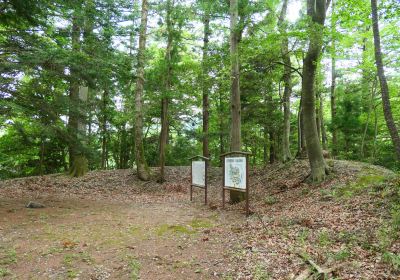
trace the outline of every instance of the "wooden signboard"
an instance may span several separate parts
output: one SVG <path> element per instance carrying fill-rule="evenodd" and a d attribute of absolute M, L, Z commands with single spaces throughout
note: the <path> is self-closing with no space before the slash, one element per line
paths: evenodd
<path fill-rule="evenodd" d="M 190 201 L 192 201 L 193 197 L 193 187 L 203 188 L 205 191 L 205 204 L 207 204 L 207 174 L 208 164 L 209 158 L 198 155 L 191 158 L 190 157 L 191 163 L 191 170 L 190 175 L 191 173 L 190 195 Z"/>
<path fill-rule="evenodd" d="M 249 163 L 248 156 L 251 155 L 250 153 L 237 151 L 226 153 L 221 155 L 223 158 L 223 175 L 222 198 L 222 206 L 224 209 L 225 203 L 225 191 L 227 190 L 232 191 L 230 190 L 236 191 L 245 192 L 246 200 L 246 214 L 248 217 L 249 213 Z"/>

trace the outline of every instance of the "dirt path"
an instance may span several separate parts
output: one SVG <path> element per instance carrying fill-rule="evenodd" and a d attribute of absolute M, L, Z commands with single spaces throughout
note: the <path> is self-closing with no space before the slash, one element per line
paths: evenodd
<path fill-rule="evenodd" d="M 121 204 L 76 200 L 64 201 L 56 199 L 42 201 L 49 207 L 42 209 L 25 209 L 26 200 L 0 199 L 0 265 L 2 278 L 9 279 L 136 279 L 210 279 L 222 278 L 229 274 L 229 269 L 225 244 L 230 241 L 226 238 L 227 228 L 243 222 L 244 216 L 232 213 L 226 214 L 210 210 L 198 204 L 182 202 L 156 203 L 125 203 Z"/>
<path fill-rule="evenodd" d="M 167 182 L 161 185 L 154 181 L 140 182 L 131 170 L 93 171 L 80 178 L 73 178 L 60 174 L 0 181 L 0 279 L 230 279 L 294 279 L 310 268 L 308 259 L 326 268 L 337 267 L 332 276 L 336 279 L 400 279 L 400 240 L 398 233 L 398 219 L 400 210 L 394 206 L 400 201 L 398 191 L 400 180 L 394 173 L 379 167 L 355 162 L 331 161 L 334 171 L 324 183 L 317 185 L 306 182 L 309 170 L 307 161 L 295 161 L 289 164 L 279 164 L 251 171 L 250 209 L 254 214 L 245 219 L 242 203 L 226 206 L 225 210 L 221 210 L 221 170 L 217 168 L 210 169 L 209 203 L 204 207 L 202 190 L 196 189 L 193 203 L 188 202 L 189 167 L 167 167 Z M 25 206 L 31 198 L 47 205 L 44 209 L 28 210 Z"/>

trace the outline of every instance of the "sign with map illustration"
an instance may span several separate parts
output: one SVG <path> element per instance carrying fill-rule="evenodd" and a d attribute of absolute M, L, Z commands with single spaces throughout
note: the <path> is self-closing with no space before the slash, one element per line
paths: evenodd
<path fill-rule="evenodd" d="M 192 161 L 192 184 L 200 186 L 205 186 L 205 170 L 206 166 L 205 165 L 205 161 Z"/>
<path fill-rule="evenodd" d="M 246 157 L 226 157 L 225 160 L 225 186 L 228 187 L 242 189 L 246 189 Z"/>

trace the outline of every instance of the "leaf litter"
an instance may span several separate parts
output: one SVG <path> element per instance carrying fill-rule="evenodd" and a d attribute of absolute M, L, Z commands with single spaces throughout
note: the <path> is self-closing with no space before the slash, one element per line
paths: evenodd
<path fill-rule="evenodd" d="M 144 264 L 140 273 L 142 278 L 153 277 L 151 267 L 174 267 L 173 271 L 158 270 L 167 280 L 171 274 L 176 278 L 183 279 L 192 273 L 193 279 L 230 279 L 296 279 L 308 269 L 314 273 L 307 279 L 317 279 L 316 270 L 335 268 L 329 275 L 338 279 L 398 279 L 400 271 L 384 260 L 379 249 L 379 233 L 390 216 L 384 198 L 370 186 L 370 179 L 380 175 L 386 181 L 397 180 L 396 175 L 385 169 L 356 162 L 342 161 L 331 161 L 333 172 L 323 184 L 311 184 L 308 180 L 309 169 L 306 160 L 295 160 L 288 164 L 276 164 L 261 168 L 252 168 L 250 175 L 250 204 L 252 215 L 246 219 L 244 215 L 244 203 L 232 205 L 227 203 L 225 209 L 221 210 L 221 168 L 211 167 L 209 171 L 208 207 L 203 206 L 204 190 L 194 189 L 194 203 L 188 203 L 189 167 L 166 167 L 167 182 L 160 184 L 156 183 L 157 168 L 152 169 L 154 176 L 149 182 L 140 182 L 132 170 L 94 171 L 80 178 L 71 178 L 62 174 L 8 180 L 0 182 L 0 197 L 8 199 L 2 207 L 13 214 L 12 200 L 32 200 L 47 204 L 52 201 L 54 206 L 61 201 L 92 201 L 100 207 L 118 205 L 118 211 L 124 211 L 125 205 L 135 203 L 138 211 L 149 209 L 159 214 L 165 225 L 166 230 L 172 241 L 164 244 L 167 248 L 173 246 L 174 261 L 168 261 L 163 250 L 156 256 L 144 252 L 140 255 Z M 189 232 L 197 230 L 183 223 L 197 215 L 205 215 L 214 221 L 213 227 L 200 230 L 195 236 Z M 386 250 L 395 256 L 400 256 L 400 240 L 393 240 Z M 84 248 L 73 240 L 63 241 L 62 249 L 78 250 Z M 178 254 L 195 251 L 198 259 L 190 261 Z M 141 244 L 125 244 L 126 250 L 140 252 Z M 0 220 L 0 233 L 4 233 L 8 220 Z M 146 229 L 149 222 L 145 216 L 141 221 Z M 127 266 L 117 266 L 113 269 L 128 270 Z M 68 210 L 68 203 L 64 203 L 63 210 Z M 168 239 L 164 234 L 156 238 Z M 141 230 L 129 229 L 135 234 Z M 88 275 L 97 275 L 94 270 Z M 368 182 L 363 184 L 361 177 Z M 108 272 L 103 275 L 113 274 Z"/>

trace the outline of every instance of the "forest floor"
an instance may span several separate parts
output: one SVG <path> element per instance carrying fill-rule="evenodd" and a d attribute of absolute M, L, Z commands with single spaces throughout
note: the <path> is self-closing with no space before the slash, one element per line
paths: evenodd
<path fill-rule="evenodd" d="M 312 184 L 306 181 L 309 170 L 307 161 L 294 161 L 288 164 L 277 164 L 251 171 L 250 217 L 245 217 L 242 203 L 221 208 L 221 169 L 215 168 L 210 169 L 209 204 L 203 205 L 203 190 L 196 189 L 193 202 L 188 201 L 189 167 L 167 167 L 167 183 L 160 185 L 154 181 L 140 182 L 131 170 L 94 171 L 80 178 L 73 178 L 60 174 L 0 181 L 0 278 L 10 279 L 296 279 L 301 275 L 312 274 L 310 279 L 322 279 L 324 273 L 331 279 L 400 279 L 400 242 L 397 237 L 400 226 L 399 188 L 400 182 L 395 174 L 383 168 L 356 162 L 342 161 L 330 161 L 334 171 L 323 184 Z M 32 209 L 24 207 L 30 200 L 46 204 L 44 209 Z"/>

